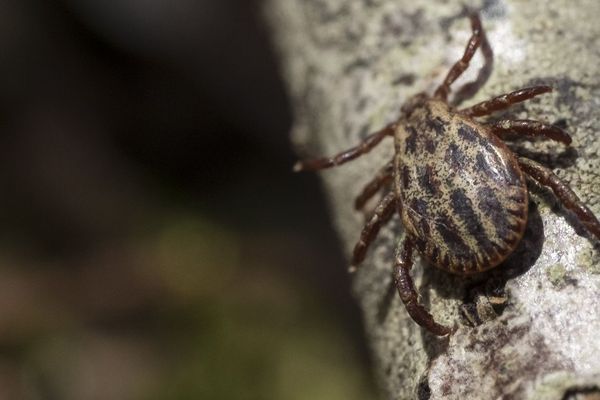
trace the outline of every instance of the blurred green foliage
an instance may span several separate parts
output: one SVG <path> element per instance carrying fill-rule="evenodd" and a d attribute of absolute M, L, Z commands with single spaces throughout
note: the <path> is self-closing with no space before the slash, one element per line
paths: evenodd
<path fill-rule="evenodd" d="M 185 213 L 166 217 L 154 230 L 121 243 L 117 256 L 112 256 L 124 275 L 134 274 L 138 286 L 111 288 L 103 278 L 86 284 L 105 286 L 93 290 L 104 296 L 120 297 L 128 306 L 112 303 L 98 305 L 90 293 L 80 292 L 81 286 L 88 278 L 77 277 L 65 286 L 76 293 L 57 292 L 46 267 L 27 266 L 24 271 L 36 271 L 34 286 L 42 289 L 43 313 L 35 312 L 36 304 L 31 303 L 32 313 L 3 323 L 9 331 L 14 324 L 22 326 L 12 334 L 13 344 L 5 342 L 5 347 L 12 350 L 12 362 L 25 385 L 22 398 L 80 399 L 84 398 L 153 399 L 364 399 L 373 397 L 368 377 L 339 320 L 325 311 L 314 288 L 301 285 L 269 258 L 268 248 L 274 244 L 272 236 L 259 234 L 252 239 L 252 247 L 263 245 L 267 255 L 256 258 L 244 253 L 249 239 L 196 214 Z M 95 268 L 104 268 L 102 255 Z M 9 271 L 6 266 L 0 270 L 0 278 Z M 40 296 L 33 291 L 20 296 Z M 26 282 L 32 275 L 23 275 Z"/>
<path fill-rule="evenodd" d="M 370 397 L 364 373 L 351 346 L 338 326 L 328 320 L 329 316 L 321 311 L 318 302 L 312 300 L 310 288 L 302 288 L 295 285 L 283 274 L 276 274 L 270 266 L 254 265 L 255 259 L 243 264 L 240 250 L 242 238 L 231 232 L 222 232 L 212 224 L 202 221 L 190 222 L 190 218 L 185 218 L 184 222 L 175 224 L 164 231 L 160 243 L 160 253 L 166 255 L 178 254 L 167 279 L 178 299 L 191 302 L 189 311 L 197 322 L 192 332 L 177 341 L 178 351 L 184 354 L 174 373 L 156 398 L 201 399 L 364 399 Z M 204 268 L 198 268 L 198 260 L 203 260 Z"/>

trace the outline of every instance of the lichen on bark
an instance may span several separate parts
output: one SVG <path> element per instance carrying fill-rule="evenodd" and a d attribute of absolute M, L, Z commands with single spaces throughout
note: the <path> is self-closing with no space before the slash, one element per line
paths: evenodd
<path fill-rule="evenodd" d="M 440 322 L 458 327 L 450 339 L 438 339 L 417 326 L 408 316 L 391 287 L 392 257 L 404 230 L 397 218 L 384 228 L 355 278 L 353 288 L 362 309 L 381 387 L 389 399 L 560 399 L 591 394 L 600 387 L 600 319 L 600 250 L 546 189 L 530 183 L 530 211 L 527 232 L 515 254 L 492 273 L 473 281 L 449 275 L 415 259 L 414 274 L 423 302 Z M 396 118 L 403 100 L 420 91 L 432 92 L 453 62 L 461 56 L 471 31 L 461 2 L 420 0 L 267 0 L 265 7 L 295 112 L 292 140 L 300 156 L 330 155 L 357 143 L 361 138 Z M 554 92 L 510 109 L 507 115 L 519 119 L 530 118 L 563 125 L 574 136 L 571 150 L 553 142 L 513 142 L 511 148 L 550 167 L 575 190 L 596 215 L 600 215 L 600 118 L 600 80 L 597 73 L 600 62 L 600 2 L 593 0 L 531 2 L 523 0 L 468 1 L 468 7 L 481 10 L 482 21 L 495 55 L 494 68 L 485 86 L 466 105 L 533 84 L 552 84 Z M 367 180 L 392 156 L 393 146 L 387 141 L 370 154 L 344 166 L 321 173 L 330 204 L 333 222 L 349 255 L 364 222 L 364 215 L 353 210 L 353 199 Z M 481 318 L 465 319 L 465 312 L 478 312 L 482 299 L 496 299 L 501 292 L 507 301 L 498 308 L 491 300 Z M 473 79 L 482 61 L 477 55 L 469 72 L 454 87 Z"/>

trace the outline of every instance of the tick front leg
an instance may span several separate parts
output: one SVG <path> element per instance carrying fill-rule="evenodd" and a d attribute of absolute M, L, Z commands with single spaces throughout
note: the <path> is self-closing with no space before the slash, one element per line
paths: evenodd
<path fill-rule="evenodd" d="M 391 136 L 394 134 L 397 124 L 393 123 L 380 130 L 367 136 L 359 145 L 349 149 L 334 156 L 316 159 L 299 161 L 294 165 L 293 170 L 296 172 L 310 170 L 318 170 L 340 165 L 369 152 L 387 136 Z"/>
<path fill-rule="evenodd" d="M 477 92 L 485 83 L 488 79 L 493 69 L 494 59 L 493 51 L 488 41 L 485 30 L 481 29 L 481 42 L 480 49 L 484 58 L 484 63 L 479 72 L 475 80 L 464 85 L 456 92 L 453 100 L 453 104 L 456 105 L 474 96 Z"/>
<path fill-rule="evenodd" d="M 532 137 L 541 136 L 560 142 L 566 145 L 571 145 L 572 140 L 569 134 L 562 129 L 556 126 L 542 123 L 542 122 L 530 120 L 502 120 L 489 124 L 493 133 L 503 139 L 512 132 L 514 132 Z"/>
<path fill-rule="evenodd" d="M 483 30 L 479 16 L 476 14 L 471 14 L 470 16 L 472 31 L 472 35 L 467 45 L 462 58 L 453 65 L 442 84 L 437 88 L 434 94 L 434 97 L 439 99 L 446 100 L 450 89 L 450 85 L 467 69 L 472 58 L 477 49 L 481 44 L 484 37 Z"/>
<path fill-rule="evenodd" d="M 395 209 L 396 203 L 395 192 L 390 192 L 383 198 L 377 206 L 372 216 L 365 225 L 361 233 L 360 238 L 355 247 L 353 252 L 353 256 L 349 272 L 353 273 L 357 270 L 357 266 L 364 260 L 367 249 L 377 235 L 382 225 L 389 221 Z"/>
<path fill-rule="evenodd" d="M 564 207 L 574 213 L 579 222 L 600 241 L 600 223 L 591 211 L 578 197 L 569 187 L 569 186 L 548 168 L 532 160 L 520 156 L 518 161 L 522 170 L 542 185 L 547 186 L 552 190 Z"/>
<path fill-rule="evenodd" d="M 392 182 L 393 176 L 393 160 L 386 164 L 368 184 L 364 187 L 362 191 L 355 200 L 355 209 L 358 210 L 362 209 L 366 202 L 371 198 L 383 187 L 387 185 Z"/>
<path fill-rule="evenodd" d="M 408 313 L 414 321 L 434 334 L 439 336 L 443 336 L 451 333 L 451 329 L 435 322 L 432 316 L 423 306 L 418 303 L 418 296 L 412 279 L 410 275 L 410 270 L 413 264 L 412 260 L 413 244 L 412 239 L 406 238 L 401 249 L 396 256 L 394 271 L 394 282 L 400 297 L 402 300 Z"/>
<path fill-rule="evenodd" d="M 522 89 L 506 94 L 501 95 L 486 101 L 474 105 L 459 111 L 461 114 L 473 117 L 488 115 L 496 111 L 503 110 L 514 104 L 528 100 L 538 95 L 552 91 L 552 87 L 541 85 Z"/>

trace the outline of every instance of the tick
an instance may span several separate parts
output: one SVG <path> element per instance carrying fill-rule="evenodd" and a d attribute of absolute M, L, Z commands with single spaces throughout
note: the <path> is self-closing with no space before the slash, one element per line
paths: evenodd
<path fill-rule="evenodd" d="M 364 226 L 353 252 L 351 272 L 363 261 L 367 250 L 382 227 L 396 212 L 400 217 L 407 235 L 396 251 L 393 277 L 395 285 L 407 311 L 414 321 L 434 334 L 442 336 L 450 333 L 451 329 L 438 323 L 418 301 L 418 295 L 409 272 L 413 264 L 413 252 L 418 251 L 429 264 L 460 276 L 467 276 L 494 268 L 504 261 L 514 250 L 523 236 L 528 217 L 528 200 L 527 177 L 551 189 L 563 206 L 574 214 L 578 221 L 595 237 L 600 239 L 600 222 L 567 185 L 547 167 L 512 152 L 503 141 L 507 134 L 520 134 L 531 138 L 541 137 L 570 145 L 571 137 L 559 127 L 532 120 L 503 120 L 492 122 L 480 122 L 475 118 L 488 115 L 552 90 L 549 86 L 539 85 L 504 94 L 466 108 L 458 109 L 448 103 L 449 87 L 467 68 L 476 50 L 480 47 L 486 59 L 491 59 L 492 53 L 478 15 L 472 14 L 470 18 L 472 34 L 461 59 L 455 63 L 432 96 L 420 92 L 402 106 L 399 119 L 367 137 L 357 146 L 331 157 L 300 161 L 294 167 L 294 171 L 317 170 L 340 165 L 367 153 L 387 137 L 393 137 L 395 154 L 365 187 L 356 199 L 355 207 L 360 210 L 368 200 L 381 190 L 387 191 Z M 481 85 L 481 81 L 471 87 L 473 94 Z"/>

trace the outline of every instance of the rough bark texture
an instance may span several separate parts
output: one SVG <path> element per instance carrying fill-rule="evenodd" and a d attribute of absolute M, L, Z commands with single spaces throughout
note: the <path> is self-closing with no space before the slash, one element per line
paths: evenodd
<path fill-rule="evenodd" d="M 530 184 L 531 201 L 527 233 L 515 254 L 492 273 L 478 279 L 465 280 L 440 271 L 415 258 L 414 274 L 423 302 L 439 322 L 459 328 L 449 339 L 437 339 L 413 323 L 390 287 L 394 248 L 404 233 L 398 218 L 384 228 L 354 280 L 354 291 L 362 308 L 380 382 L 387 399 L 541 399 L 596 398 L 600 389 L 600 251 L 547 189 Z M 431 92 L 442 80 L 450 65 L 461 56 L 471 31 L 460 1 L 402 0 L 268 0 L 266 8 L 295 110 L 293 141 L 301 156 L 331 155 L 356 143 L 359 139 L 396 118 L 403 100 L 420 91 Z M 533 84 L 548 83 L 557 90 L 512 109 L 506 114 L 514 118 L 531 118 L 564 125 L 573 136 L 572 150 L 552 142 L 515 142 L 513 149 L 547 165 L 570 184 L 596 215 L 600 215 L 600 119 L 600 23 L 600 3 L 596 0 L 555 0 L 551 1 L 489 0 L 466 3 L 482 10 L 482 20 L 495 55 L 494 68 L 486 85 L 466 105 Z M 353 199 L 368 180 L 392 155 L 391 139 L 374 151 L 347 165 L 320 173 L 329 196 L 332 217 L 348 255 L 357 239 L 365 216 L 353 210 Z M 452 87 L 457 88 L 474 77 L 482 61 L 477 55 L 468 75 Z M 508 302 L 502 307 L 492 304 L 505 294 Z M 480 325 L 469 326 L 467 314 Z"/>

